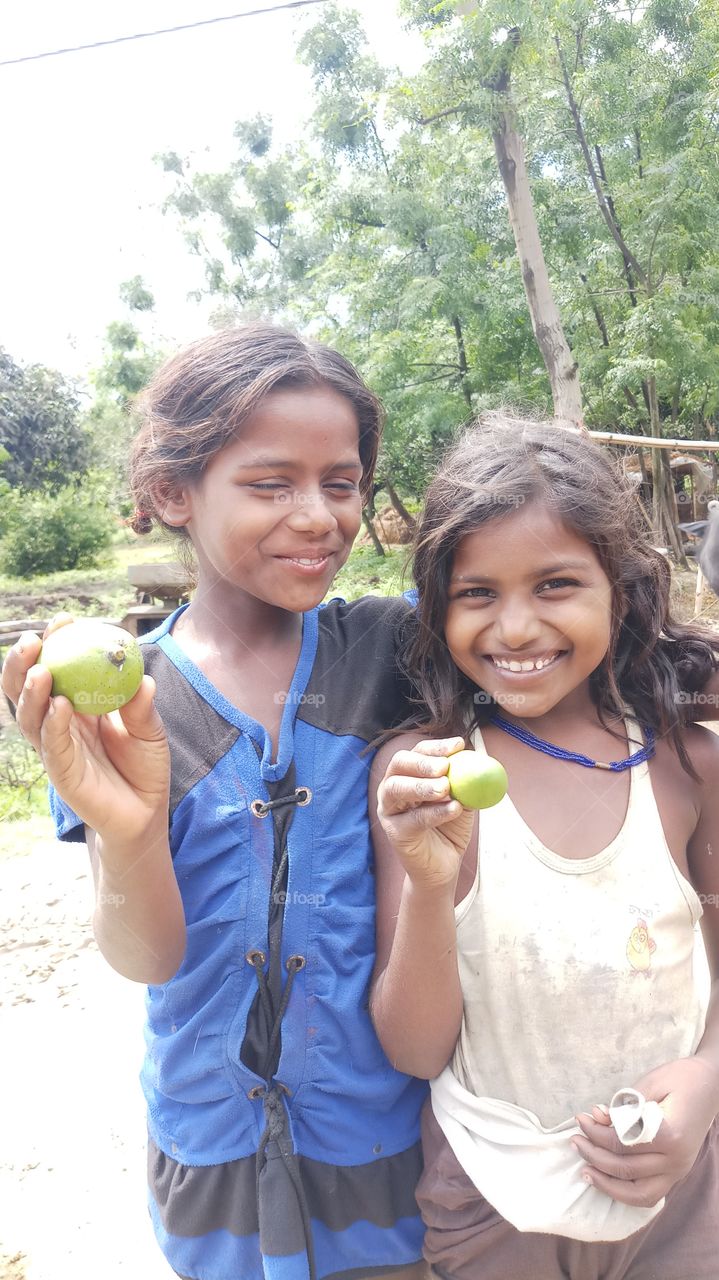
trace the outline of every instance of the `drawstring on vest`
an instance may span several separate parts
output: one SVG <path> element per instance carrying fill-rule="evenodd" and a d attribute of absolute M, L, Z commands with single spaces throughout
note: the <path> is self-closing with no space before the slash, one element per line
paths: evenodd
<path fill-rule="evenodd" d="M 288 1115 L 283 1095 L 289 1091 L 273 1077 L 279 1058 L 279 1045 L 283 1018 L 288 1006 L 296 974 L 306 965 L 305 957 L 293 954 L 286 962 L 287 975 L 276 1010 L 268 974 L 275 967 L 281 942 L 281 929 L 271 928 L 269 932 L 270 956 L 266 972 L 267 955 L 259 949 L 251 950 L 246 957 L 255 972 L 260 1003 L 269 1033 L 265 1054 L 264 1069 L 265 1086 L 251 1090 L 251 1096 L 263 1098 L 265 1125 L 256 1154 L 256 1192 L 260 1225 L 263 1221 L 262 1202 L 263 1181 L 268 1180 L 271 1188 L 275 1177 L 274 1168 L 270 1168 L 271 1157 L 278 1154 L 294 1191 L 304 1239 L 310 1280 L 316 1280 L 316 1265 L 310 1213 L 288 1125 Z M 270 894 L 270 904 L 278 904 L 284 901 L 281 895 L 288 868 L 287 832 L 292 818 L 291 813 L 275 813 L 290 806 L 304 806 L 310 803 L 313 795 L 308 787 L 296 787 L 293 793 L 268 801 L 255 800 L 249 805 L 252 812 L 258 819 L 272 813 L 275 834 L 279 839 L 279 859 L 276 852 Z"/>

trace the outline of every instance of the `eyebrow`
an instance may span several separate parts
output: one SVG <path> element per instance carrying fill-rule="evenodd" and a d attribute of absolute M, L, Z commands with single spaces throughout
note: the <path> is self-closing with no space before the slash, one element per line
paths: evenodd
<path fill-rule="evenodd" d="M 265 456 L 258 456 L 249 461 L 237 464 L 237 470 L 253 470 L 257 469 L 278 470 L 289 470 L 296 469 L 303 464 L 301 460 L 284 459 Z M 362 461 L 355 458 L 337 461 L 329 467 L 327 471 L 342 470 L 362 470 Z"/>
<path fill-rule="evenodd" d="M 589 561 L 581 560 L 569 560 L 559 564 L 554 564 L 527 575 L 530 579 L 537 579 L 568 572 L 586 572 L 590 567 Z M 453 575 L 451 581 L 456 582 L 480 584 L 492 584 L 495 580 L 485 575 L 477 574 L 465 574 L 463 575 Z"/>

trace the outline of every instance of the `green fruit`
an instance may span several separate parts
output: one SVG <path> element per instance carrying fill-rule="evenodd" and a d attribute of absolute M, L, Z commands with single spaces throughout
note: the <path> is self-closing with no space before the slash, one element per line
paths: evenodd
<path fill-rule="evenodd" d="M 498 803 L 507 792 L 508 782 L 506 771 L 500 762 L 491 756 L 470 750 L 463 750 L 449 757 L 448 775 L 451 796 L 466 808 L 479 809 L 490 807 Z"/>
<path fill-rule="evenodd" d="M 75 710 L 84 714 L 99 716 L 125 705 L 139 689 L 144 671 L 142 653 L 135 639 L 128 631 L 113 625 L 91 620 L 80 620 L 61 627 L 50 635 L 43 645 L 38 661 L 51 671 L 53 677 L 52 694 L 65 696 L 71 701 Z"/>

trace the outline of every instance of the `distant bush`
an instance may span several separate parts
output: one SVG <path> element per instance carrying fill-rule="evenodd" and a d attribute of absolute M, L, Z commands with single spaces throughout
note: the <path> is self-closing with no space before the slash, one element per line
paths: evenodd
<path fill-rule="evenodd" d="M 42 764 L 28 743 L 23 740 L 18 731 L 14 729 L 0 733 L 0 824 L 28 818 L 35 814 L 48 814 L 47 779 Z"/>
<path fill-rule="evenodd" d="M 13 490 L 4 496 L 0 528 L 0 569 L 7 574 L 28 577 L 38 574 L 78 568 L 92 568 L 99 564 L 112 541 L 115 522 L 101 487 L 87 476 L 83 488 L 67 486 L 54 493 Z"/>

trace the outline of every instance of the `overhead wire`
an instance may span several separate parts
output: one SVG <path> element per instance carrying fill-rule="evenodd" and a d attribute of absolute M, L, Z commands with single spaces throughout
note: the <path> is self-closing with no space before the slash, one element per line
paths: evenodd
<path fill-rule="evenodd" d="M 286 2 L 269 7 L 240 12 L 154 30 L 134 33 L 105 40 L 45 51 L 15 58 L 0 60 L 0 67 L 13 65 L 76 52 L 119 44 L 217 24 L 239 19 L 319 4 L 327 3 L 327 0 L 286 0 Z"/>

